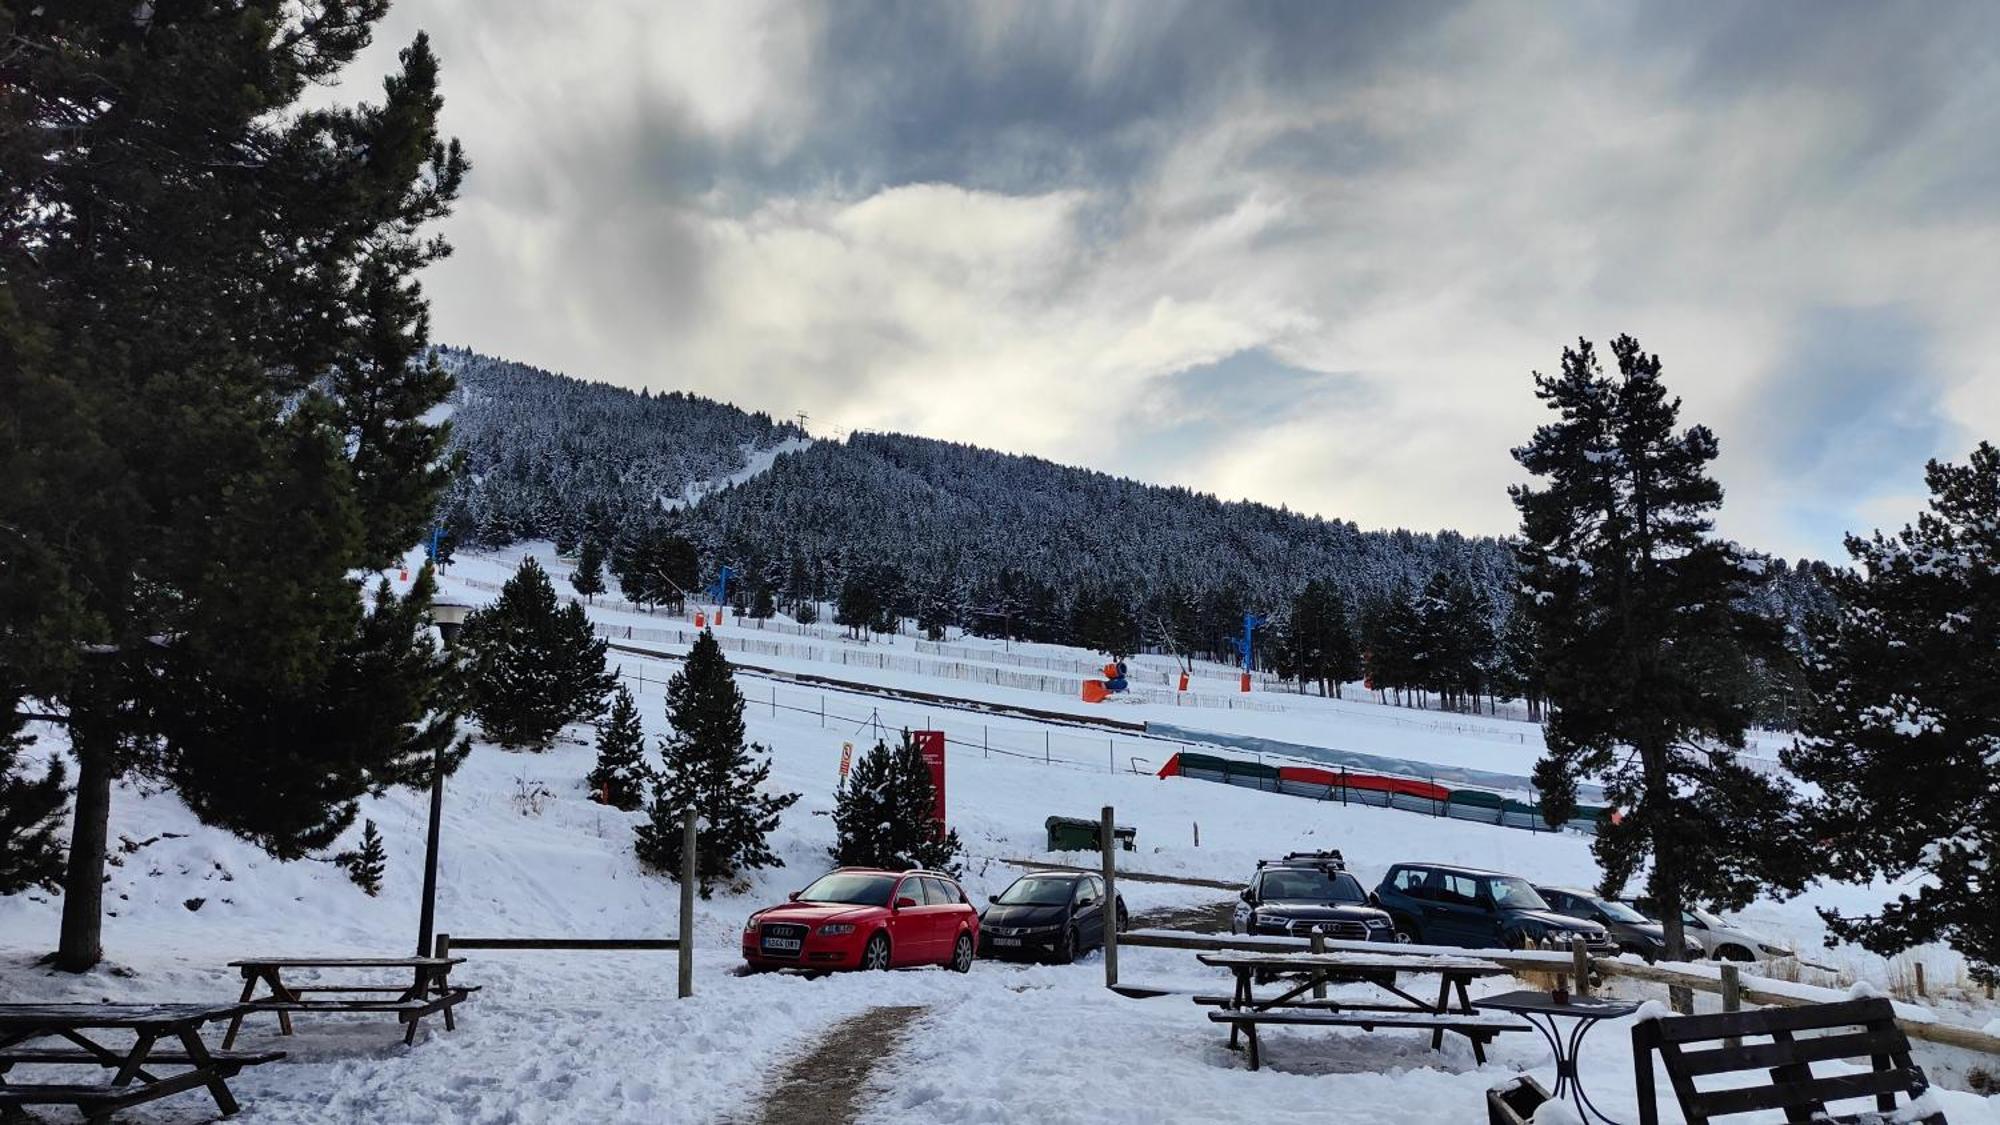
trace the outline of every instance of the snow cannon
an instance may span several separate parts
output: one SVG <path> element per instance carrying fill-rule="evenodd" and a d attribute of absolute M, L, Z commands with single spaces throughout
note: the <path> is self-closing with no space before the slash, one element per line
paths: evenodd
<path fill-rule="evenodd" d="M 1085 703 L 1098 703 L 1103 701 L 1109 693 L 1104 681 L 1096 680 L 1084 680 L 1081 686 L 1080 698 Z"/>
<path fill-rule="evenodd" d="M 1112 694 L 1125 692 L 1130 687 L 1126 664 L 1122 661 L 1114 661 L 1103 666 L 1102 670 L 1105 680 L 1087 680 L 1083 682 L 1080 696 L 1083 701 L 1093 703 L 1100 702 Z"/>
<path fill-rule="evenodd" d="M 1189 690 L 1190 684 L 1190 674 L 1184 670 L 1179 675 L 1178 691 L 1185 692 Z"/>

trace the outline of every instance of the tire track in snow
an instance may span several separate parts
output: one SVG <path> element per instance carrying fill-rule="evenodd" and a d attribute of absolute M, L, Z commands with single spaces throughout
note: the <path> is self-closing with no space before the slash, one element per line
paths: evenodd
<path fill-rule="evenodd" d="M 877 1062 L 893 1054 L 914 1021 L 929 1009 L 920 1005 L 873 1007 L 836 1025 L 808 1052 L 794 1059 L 766 1096 L 757 1120 L 762 1125 L 845 1125 L 857 1117 L 857 1098 L 870 1078 Z"/>

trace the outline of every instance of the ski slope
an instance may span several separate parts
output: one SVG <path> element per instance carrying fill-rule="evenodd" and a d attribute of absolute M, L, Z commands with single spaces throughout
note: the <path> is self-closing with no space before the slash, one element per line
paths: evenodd
<path fill-rule="evenodd" d="M 966 846 L 964 885 L 980 902 L 1015 877 L 1005 858 L 1053 859 L 1042 850 L 1047 815 L 1092 816 L 1105 804 L 1138 830 L 1138 851 L 1119 857 L 1126 870 L 1240 881 L 1260 858 L 1304 848 L 1340 848 L 1366 883 L 1399 859 L 1465 863 L 1571 884 L 1596 880 L 1588 841 L 1131 772 L 1151 740 L 1054 721 L 956 711 L 742 674 L 748 736 L 771 751 L 773 786 L 803 794 L 773 838 L 784 868 L 762 871 L 696 907 L 696 998 L 675 1001 L 671 954 L 476 953 L 459 975 L 485 987 L 452 1034 L 433 1027 L 408 1051 L 393 1024 L 345 1017 L 305 1020 L 290 1040 L 253 1023 L 244 1046 L 279 1046 L 292 1056 L 234 1079 L 246 1122 L 703 1122 L 750 1119 L 773 1074 L 837 1022 L 881 1003 L 923 1006 L 915 1031 L 876 1070 L 865 1121 L 1113 1122 L 1316 1121 L 1431 1122 L 1477 1119 L 1485 1089 L 1524 1069 L 1552 1081 L 1547 1049 L 1534 1036 L 1503 1036 L 1482 1068 L 1456 1040 L 1438 1057 L 1421 1036 L 1273 1032 L 1265 1071 L 1248 1073 L 1201 1011 L 1183 998 L 1131 1001 L 1103 991 L 1101 966 L 1027 967 L 981 962 L 966 976 L 931 970 L 816 980 L 733 976 L 742 920 L 825 870 L 841 747 L 919 723 L 950 729 L 949 813 Z M 255 954 L 389 954 L 410 950 L 416 933 L 426 797 L 400 790 L 362 803 L 390 851 L 383 895 L 367 898 L 327 861 L 278 864 L 245 843 L 199 826 L 178 799 L 128 779 L 114 793 L 105 970 L 78 979 L 34 964 L 55 940 L 60 900 L 39 893 L 0 898 L 0 999 L 233 1000 L 241 983 L 225 962 Z M 663 937 L 676 926 L 676 887 L 632 858 L 631 831 L 640 818 L 589 802 L 582 783 L 594 756 L 583 729 L 545 754 L 515 753 L 479 744 L 446 790 L 437 929 L 462 936 Z M 938 675 L 879 671 L 871 683 L 1125 719 L 1159 713 L 1218 729 L 1343 739 L 1446 759 L 1523 769 L 1540 747 L 1379 720 L 1427 716 L 1369 704 L 1305 701 L 1285 712 L 1133 706 L 1098 709 Z M 1821 934 L 1814 905 L 1871 906 L 1885 889 L 1826 887 L 1799 901 L 1745 911 L 1743 922 L 1811 950 Z M 1600 1032 L 1589 1057 L 1593 1097 L 1615 1118 L 1635 1119 L 1629 1061 L 1617 1026 Z M 1120 955 L 1122 977 L 1211 992 L 1222 982 L 1183 953 L 1129 948 Z M 650 736 L 665 733 L 661 689 L 674 660 L 620 656 Z M 1226 894 L 1183 886 L 1129 882 L 1120 887 L 1132 912 L 1215 904 Z M 514 557 L 462 560 L 444 581 L 444 595 L 484 602 L 492 593 L 472 584 L 511 572 Z M 212 1110 L 200 1097 L 178 1097 L 131 1112 L 134 1123 L 207 1121 Z M 2000 1122 L 1989 1102 L 1947 1090 L 1941 1095 L 1952 1122 Z M 1846 950 L 1814 955 L 1882 981 L 1891 967 Z M 1923 1049 L 1934 1080 L 1959 1085 L 1967 1060 Z M 1979 1027 L 1995 1014 L 1976 1005 L 1940 1004 L 1941 1017 Z M 1958 963 L 1946 950 L 1919 951 L 1934 981 L 1951 981 Z M 593 609 L 606 627 L 662 617 Z M 853 648 L 918 655 L 908 637 Z M 44 725 L 32 754 L 60 752 L 60 733 Z M 1085 661 L 1090 654 L 1036 647 L 1027 655 Z M 798 668 L 830 673 L 840 665 L 798 657 Z M 996 752 L 966 745 L 975 722 Z M 1481 719 L 1480 730 L 1505 732 L 1523 724 Z M 831 654 L 844 642 L 794 635 Z M 722 635 L 775 634 L 729 622 Z"/>

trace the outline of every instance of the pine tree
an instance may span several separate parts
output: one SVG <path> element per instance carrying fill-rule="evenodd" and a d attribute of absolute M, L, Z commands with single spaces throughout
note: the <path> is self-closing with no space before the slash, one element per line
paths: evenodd
<path fill-rule="evenodd" d="M 0 106 L 0 402 L 0 654 L 0 662 L 67 724 L 78 773 L 57 965 L 78 972 L 98 963 L 112 784 L 139 759 L 161 751 L 165 724 L 246 740 L 175 757 L 230 771 L 265 755 L 290 706 L 322 697 L 330 678 L 373 666 L 355 656 L 366 615 L 357 572 L 381 567 L 423 537 L 445 481 L 444 427 L 424 421 L 450 390 L 450 378 L 421 358 L 429 323 L 416 273 L 449 249 L 425 228 L 448 212 L 467 167 L 459 147 L 437 135 L 439 63 L 418 35 L 372 105 L 332 105 L 324 93 L 368 42 L 385 4 L 342 2 L 309 5 L 10 4 L 4 17 L 7 96 Z M 254 791 L 204 776 L 208 789 L 267 806 L 292 806 L 314 828 L 379 779 L 374 756 L 397 757 L 403 745 L 321 740 L 330 768 L 302 753 Z M 371 733 L 409 721 L 349 682 L 341 697 L 381 721 L 346 719 L 341 730 Z M 202 815 L 247 813 L 208 803 Z"/>
<path fill-rule="evenodd" d="M 593 799 L 626 811 L 636 810 L 643 803 L 645 786 L 653 773 L 644 758 L 645 742 L 639 714 L 630 692 L 621 685 L 613 691 L 610 711 L 599 727 L 596 764 L 586 780 Z"/>
<path fill-rule="evenodd" d="M 1650 858 L 1649 893 L 1660 908 L 1669 958 L 1684 956 L 1681 908 L 1692 901 L 1739 909 L 1760 891 L 1794 888 L 1800 880 L 1772 841 L 1785 835 L 1787 792 L 1736 761 L 1750 714 L 1749 701 L 1722 688 L 1746 660 L 1745 645 L 1761 628 L 1744 608 L 1757 579 L 1734 545 L 1711 536 L 1711 515 L 1722 503 L 1722 490 L 1705 471 L 1718 452 L 1715 437 L 1699 424 L 1677 432 L 1679 402 L 1667 397 L 1658 360 L 1623 335 L 1612 343 L 1620 375 L 1606 379 L 1587 340 L 1565 351 L 1559 377 L 1536 376 L 1537 394 L 1559 416 L 1514 453 L 1519 464 L 1547 483 L 1509 489 L 1522 517 L 1520 564 L 1525 607 L 1539 633 L 1552 713 L 1546 727 L 1547 753 L 1533 772 L 1551 823 L 1568 818 L 1580 776 L 1598 776 L 1624 817 L 1600 826 L 1594 844 L 1606 893 L 1615 893 Z"/>
<path fill-rule="evenodd" d="M 661 747 L 664 767 L 654 782 L 647 821 L 637 827 L 636 851 L 642 861 L 665 872 L 678 874 L 682 860 L 683 816 L 691 806 L 699 817 L 697 867 L 702 895 L 707 898 L 716 882 L 735 879 L 742 871 L 784 865 L 766 843 L 783 812 L 799 799 L 798 793 L 766 793 L 761 790 L 770 776 L 769 751 L 757 744 L 745 745 L 742 695 L 736 687 L 730 667 L 711 631 L 704 631 L 693 646 L 682 670 L 671 679 L 667 692 L 667 716 L 672 732 Z"/>
<path fill-rule="evenodd" d="M 936 797 L 930 771 L 914 738 L 906 730 L 895 749 L 880 741 L 856 763 L 845 785 L 837 792 L 834 813 L 836 844 L 828 853 L 838 865 L 896 869 L 921 868 L 956 875 L 961 871 L 957 858 L 962 849 L 957 833 L 950 828 L 940 833 L 933 817 Z"/>
<path fill-rule="evenodd" d="M 1302 685 L 1309 682 L 1318 684 L 1321 695 L 1339 696 L 1341 684 L 1360 676 L 1360 660 L 1350 628 L 1344 603 L 1337 587 L 1323 580 L 1312 579 L 1294 600 L 1285 642 L 1288 656 Z"/>
<path fill-rule="evenodd" d="M 58 885 L 63 853 L 57 835 L 66 796 L 62 760 L 54 758 L 38 778 L 18 772 L 21 751 L 34 740 L 23 733 L 25 722 L 19 715 L 20 691 L 7 683 L 0 668 L 0 897 L 34 887 L 53 891 Z"/>
<path fill-rule="evenodd" d="M 571 576 L 571 583 L 576 592 L 585 596 L 588 602 L 594 602 L 594 597 L 606 591 L 603 573 L 604 553 L 600 542 L 594 538 L 585 538 L 578 559 Z"/>
<path fill-rule="evenodd" d="M 459 648 L 468 669 L 471 709 L 489 740 L 510 748 L 546 749 L 565 725 L 590 720 L 601 714 L 616 677 L 606 668 L 606 642 L 594 635 L 581 605 L 560 605 L 547 574 L 532 556 L 526 558 L 492 605 L 470 615 L 461 632 Z"/>
<path fill-rule="evenodd" d="M 158 688 L 175 706 L 156 710 L 159 741 L 139 760 L 149 774 L 168 779 L 195 814 L 289 861 L 331 845 L 356 820 L 358 796 L 394 785 L 427 786 L 435 763 L 454 771 L 470 748 L 459 735 L 452 661 L 433 638 L 429 614 L 436 581 L 428 565 L 419 571 L 408 595 L 398 599 L 386 581 L 380 582 L 355 634 L 329 651 L 325 668 L 309 681 L 283 687 L 239 680 L 224 657 L 190 646 L 160 658 Z M 270 799 L 282 791 L 294 799 Z"/>
<path fill-rule="evenodd" d="M 371 898 L 380 894 L 386 869 L 386 852 L 380 835 L 373 821 L 368 819 L 364 824 L 362 844 L 358 851 L 342 853 L 336 859 L 345 869 L 351 881 Z"/>
<path fill-rule="evenodd" d="M 2000 593 L 2000 449 L 1983 442 L 1964 465 L 1929 463 L 1930 508 L 1897 536 L 1848 537 L 1846 544 L 1859 569 L 1835 578 L 1839 615 L 1820 626 L 1808 670 L 1815 697 L 1797 744 L 1783 756 L 1788 767 L 1823 794 L 1810 810 L 1807 836 L 1824 871 L 1848 882 L 1882 881 L 1910 889 L 1872 915 L 1858 917 L 1823 910 L 1831 933 L 1886 956 L 1941 939 L 1965 956 L 1976 979 L 1990 985 L 2000 978 L 2000 922 L 1992 864 L 2000 849 Z"/>

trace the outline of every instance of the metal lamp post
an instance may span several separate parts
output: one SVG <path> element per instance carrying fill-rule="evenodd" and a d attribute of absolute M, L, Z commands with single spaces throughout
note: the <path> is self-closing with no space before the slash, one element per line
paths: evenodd
<path fill-rule="evenodd" d="M 441 745 L 434 753 L 420 917 L 420 929 L 416 952 L 418 956 L 430 956 L 433 941 L 440 830 L 444 785 L 443 749 Z M 431 607 L 431 615 L 447 651 L 453 648 L 460 630 L 472 609 L 469 605 L 453 602 L 434 602 Z"/>

